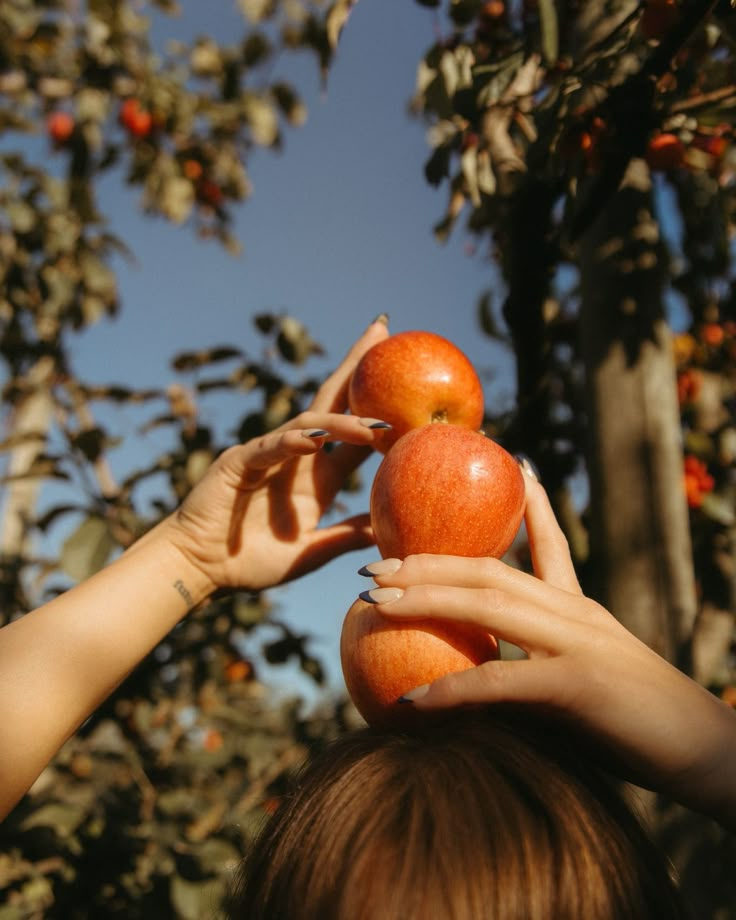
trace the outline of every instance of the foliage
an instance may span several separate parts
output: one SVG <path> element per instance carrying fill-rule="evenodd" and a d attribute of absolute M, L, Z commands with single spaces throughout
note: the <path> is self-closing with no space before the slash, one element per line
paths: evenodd
<path fill-rule="evenodd" d="M 584 354 L 581 330 L 585 294 L 580 282 L 584 240 L 606 217 L 631 166 L 647 164 L 653 183 L 653 218 L 636 229 L 637 237 L 607 239 L 629 281 L 629 300 L 622 301 L 613 336 L 624 345 L 629 366 L 637 363 L 644 342 L 655 342 L 654 328 L 635 326 L 653 305 L 636 302 L 664 298 L 672 330 L 673 368 L 671 388 L 677 387 L 683 448 L 682 475 L 665 486 L 688 509 L 698 612 L 689 646 L 690 666 L 704 683 L 730 703 L 736 703 L 736 645 L 734 638 L 736 547 L 736 281 L 732 245 L 736 226 L 736 146 L 733 129 L 736 82 L 734 44 L 735 8 L 726 0 L 598 0 L 418 0 L 432 11 L 436 40 L 419 64 L 413 111 L 427 122 L 432 150 L 424 169 L 428 183 L 447 189 L 447 207 L 434 231 L 443 242 L 462 220 L 476 247 L 498 265 L 504 284 L 491 287 L 479 297 L 478 318 L 486 334 L 507 344 L 517 363 L 518 402 L 513 414 L 492 418 L 487 426 L 513 449 L 532 455 L 554 500 L 588 591 L 596 589 L 590 549 L 591 435 L 589 424 L 591 358 Z M 664 839 L 682 871 L 699 916 L 732 916 L 733 890 L 710 829 L 681 825 Z M 705 852 L 718 867 L 704 884 Z M 646 275 L 655 271 L 658 288 L 646 287 Z M 611 391 L 604 396 L 615 407 L 621 394 Z"/>
<path fill-rule="evenodd" d="M 736 154 L 732 122 L 736 88 L 732 32 L 736 15 L 730 4 L 650 0 L 637 4 L 612 0 L 597 4 L 457 0 L 433 3 L 438 38 L 419 65 L 413 110 L 428 122 L 432 152 L 424 167 L 428 182 L 448 187 L 448 207 L 434 231 L 443 241 L 464 214 L 468 230 L 500 266 L 506 285 L 505 301 L 491 288 L 478 299 L 479 322 L 486 333 L 509 344 L 519 363 L 519 408 L 512 418 L 495 419 L 498 433 L 533 455 L 551 492 L 585 469 L 586 420 L 585 381 L 580 355 L 579 241 L 605 210 L 633 158 L 647 161 L 654 177 L 660 232 L 670 251 L 663 259 L 677 366 L 687 464 L 682 473 L 688 492 L 701 598 L 732 610 L 733 533 L 735 488 L 734 439 L 736 280 L 731 244 L 736 216 Z M 702 465 L 699 487 L 692 476 L 694 459 Z M 718 679 L 721 687 L 733 679 L 721 668 Z"/>
<path fill-rule="evenodd" d="M 231 214 L 251 194 L 248 161 L 255 148 L 279 149 L 288 127 L 302 124 L 306 110 L 297 90 L 272 76 L 280 53 L 308 51 L 324 76 L 354 0 L 238 0 L 246 21 L 242 38 L 227 47 L 204 35 L 191 44 L 160 42 L 175 1 L 11 0 L 0 5 L 0 354 L 2 364 L 6 507 L 0 537 L 0 610 L 7 621 L 90 573 L 176 506 L 224 444 L 269 430 L 300 408 L 318 385 L 303 369 L 320 347 L 293 316 L 257 316 L 257 351 L 219 344 L 172 360 L 179 381 L 164 391 L 140 390 L 129 384 L 90 385 L 75 375 L 73 333 L 120 309 L 114 260 L 131 254 L 100 211 L 95 189 L 108 174 L 122 177 L 147 213 L 238 251 Z M 736 16 L 727 0 L 595 0 L 418 0 L 434 20 L 437 40 L 420 62 L 413 111 L 429 123 L 432 151 L 424 167 L 428 182 L 448 189 L 447 207 L 434 232 L 444 241 L 463 217 L 478 246 L 500 265 L 506 289 L 503 303 L 494 287 L 478 298 L 479 325 L 513 349 L 519 371 L 519 404 L 513 415 L 490 418 L 487 430 L 534 457 L 552 494 L 577 479 L 585 468 L 585 382 L 580 351 L 579 243 L 613 198 L 631 160 L 646 160 L 654 175 L 661 230 L 669 248 L 667 284 L 685 451 L 683 501 L 688 500 L 701 607 L 726 613 L 732 635 L 734 544 L 734 374 L 736 301 L 731 250 L 736 162 L 731 114 L 736 96 L 732 37 Z M 235 593 L 195 612 L 148 658 L 66 747 L 1 829 L 0 918 L 95 916 L 201 916 L 218 908 L 228 870 L 262 816 L 275 808 L 286 777 L 312 745 L 345 728 L 351 712 L 338 707 L 307 723 L 295 706 L 275 707 L 258 680 L 261 658 L 243 652 L 260 645 L 265 662 L 295 661 L 319 683 L 322 672 L 305 636 L 292 634 L 263 596 Z M 122 439 L 113 422 L 116 406 L 140 415 L 141 430 L 160 435 L 160 453 L 144 466 L 113 477 L 110 460 Z M 213 393 L 238 395 L 241 414 L 231 432 L 215 431 L 202 408 Z M 736 699 L 734 672 L 723 655 L 707 682 L 728 699 Z M 585 566 L 585 513 L 565 518 L 578 561 Z M 720 879 L 713 878 L 703 916 L 729 904 Z M 701 837 L 683 865 L 701 865 L 713 851 Z M 50 542 L 61 548 L 46 558 L 37 548 Z M 39 484 L 53 499 L 39 505 Z"/>
<path fill-rule="evenodd" d="M 285 315 L 257 315 L 250 349 L 215 345 L 172 358 L 173 383 L 164 390 L 141 389 L 130 383 L 88 384 L 74 370 L 74 333 L 119 309 L 115 259 L 132 255 L 98 206 L 97 188 L 107 174 L 123 179 L 148 215 L 189 228 L 237 253 L 231 212 L 251 194 L 248 161 L 256 147 L 280 148 L 286 127 L 302 125 L 307 111 L 296 89 L 273 76 L 279 54 L 307 51 L 324 76 L 351 4 L 241 0 L 243 37 L 227 47 L 204 35 L 189 44 L 160 41 L 168 18 L 180 12 L 172 0 L 145 3 L 11 0 L 0 7 L 0 336 L 3 394 L 4 513 L 0 536 L 0 623 L 6 623 L 98 569 L 176 506 L 224 446 L 270 431 L 305 406 L 319 384 L 303 367 L 321 348 L 298 319 Z M 240 592 L 218 598 L 190 616 L 143 663 L 73 738 L 0 830 L 0 917 L 164 916 L 199 917 L 216 910 L 238 854 L 310 746 L 344 728 L 350 713 L 326 702 L 324 715 L 305 722 L 298 701 L 278 706 L 259 681 L 260 664 L 294 663 L 319 685 L 324 675 L 305 635 L 293 634 L 264 596 Z M 159 452 L 140 467 L 113 474 L 115 451 L 126 440 L 116 426 L 137 417 L 141 433 L 154 433 Z M 207 403 L 215 393 L 238 397 L 232 429 L 222 432 L 207 422 Z"/>

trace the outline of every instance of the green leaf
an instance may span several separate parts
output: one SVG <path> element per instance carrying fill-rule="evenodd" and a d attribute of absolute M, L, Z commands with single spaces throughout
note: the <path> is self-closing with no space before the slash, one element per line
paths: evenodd
<path fill-rule="evenodd" d="M 49 827 L 61 838 L 71 837 L 84 820 L 85 814 L 83 810 L 73 805 L 58 803 L 49 803 L 32 812 L 22 823 L 21 828 L 25 831 L 38 827 Z"/>
<path fill-rule="evenodd" d="M 8 202 L 4 209 L 12 228 L 16 233 L 25 234 L 33 230 L 36 225 L 37 219 L 36 211 L 27 203 L 20 200 Z"/>
<path fill-rule="evenodd" d="M 477 308 L 478 318 L 481 328 L 485 334 L 494 339 L 508 342 L 508 335 L 499 325 L 492 308 L 492 292 L 487 290 L 481 294 L 478 301 Z"/>
<path fill-rule="evenodd" d="M 443 145 L 436 148 L 426 163 L 424 169 L 425 178 L 429 184 L 436 187 L 448 176 L 452 153 L 452 145 Z"/>
<path fill-rule="evenodd" d="M 234 618 L 240 626 L 251 627 L 262 622 L 267 618 L 269 610 L 268 606 L 260 601 L 240 596 L 234 601 L 233 612 Z"/>
<path fill-rule="evenodd" d="M 305 123 L 307 116 L 307 111 L 306 107 L 292 87 L 285 83 L 280 82 L 273 85 L 272 90 L 277 103 L 280 109 L 290 124 L 295 126 L 299 126 Z"/>
<path fill-rule="evenodd" d="M 479 5 L 479 0 L 452 0 L 450 8 L 450 16 L 455 24 L 461 26 L 465 26 L 471 23 L 478 13 Z"/>
<path fill-rule="evenodd" d="M 257 66 L 268 58 L 272 52 L 272 46 L 267 36 L 261 32 L 252 32 L 244 39 L 242 47 L 242 59 L 245 66 L 251 68 Z"/>
<path fill-rule="evenodd" d="M 266 313 L 262 314 L 258 314 L 252 318 L 257 329 L 264 334 L 269 334 L 275 329 L 278 323 L 278 319 L 275 315 Z"/>
<path fill-rule="evenodd" d="M 247 92 L 242 101 L 243 114 L 249 124 L 253 140 L 261 146 L 273 146 L 279 138 L 279 126 L 277 112 L 268 100 L 256 95 Z"/>
<path fill-rule="evenodd" d="M 188 179 L 181 177 L 167 177 L 163 183 L 159 198 L 159 206 L 163 214 L 175 224 L 182 224 L 189 218 L 195 201 L 195 195 L 193 185 Z"/>
<path fill-rule="evenodd" d="M 276 342 L 277 347 L 282 357 L 288 362 L 299 365 L 312 355 L 320 355 L 324 353 L 322 348 L 309 334 L 306 328 L 299 320 L 289 316 L 285 316 L 280 319 L 280 327 Z"/>
<path fill-rule="evenodd" d="M 182 372 L 195 370 L 206 365 L 217 363 L 244 356 L 241 350 L 230 346 L 218 346 L 194 352 L 185 352 L 178 355 L 172 360 L 171 365 L 175 370 Z"/>
<path fill-rule="evenodd" d="M 172 904 L 176 911 L 176 916 L 182 920 L 199 920 L 203 917 L 212 916 L 215 907 L 223 894 L 225 883 L 223 878 L 208 880 L 201 882 L 191 882 L 177 875 L 172 878 L 170 892 Z"/>
<path fill-rule="evenodd" d="M 78 582 L 85 580 L 104 566 L 115 546 L 107 524 L 103 519 L 95 516 L 89 516 L 79 526 L 64 542 L 61 550 L 60 559 L 61 568 L 68 576 Z"/>
<path fill-rule="evenodd" d="M 538 5 L 540 21 L 542 53 L 544 61 L 547 66 L 553 66 L 557 63 L 559 52 L 558 18 L 555 4 L 555 0 L 539 0 Z"/>
<path fill-rule="evenodd" d="M 117 288 L 117 282 L 115 274 L 106 263 L 96 256 L 89 253 L 85 253 L 80 256 L 80 267 L 83 277 L 84 283 L 88 293 L 98 296 L 106 302 L 115 297 Z"/>
<path fill-rule="evenodd" d="M 734 509 L 732 501 L 716 493 L 709 493 L 704 498 L 701 507 L 702 512 L 713 521 L 728 527 L 733 526 L 736 522 L 736 513 Z"/>

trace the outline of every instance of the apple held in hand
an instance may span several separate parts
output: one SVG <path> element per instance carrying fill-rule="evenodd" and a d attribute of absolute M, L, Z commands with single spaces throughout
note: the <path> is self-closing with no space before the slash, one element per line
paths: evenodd
<path fill-rule="evenodd" d="M 520 527 L 525 507 L 525 485 L 519 465 L 509 453 L 482 433 L 453 425 L 427 425 L 402 436 L 385 456 L 375 475 L 370 498 L 371 523 L 381 556 L 401 558 L 417 553 L 500 557 L 508 550 Z"/>
<path fill-rule="evenodd" d="M 358 363 L 349 383 L 349 404 L 351 412 L 356 415 L 381 419 L 392 425 L 392 430 L 385 433 L 377 449 L 385 453 L 399 437 L 414 428 L 437 422 L 449 423 L 477 430 L 482 423 L 484 408 L 482 385 L 471 362 L 454 344 L 439 335 L 422 331 L 406 331 L 392 336 L 369 349 Z"/>
<path fill-rule="evenodd" d="M 340 646 L 342 669 L 347 689 L 354 704 L 367 723 L 374 726 L 398 726 L 415 721 L 419 713 L 412 707 L 398 704 L 399 697 L 413 688 L 429 683 L 448 673 L 461 671 L 498 657 L 498 644 L 493 636 L 477 627 L 434 621 L 413 621 L 409 624 L 386 619 L 371 605 L 358 598 L 349 610 L 344 621 Z"/>

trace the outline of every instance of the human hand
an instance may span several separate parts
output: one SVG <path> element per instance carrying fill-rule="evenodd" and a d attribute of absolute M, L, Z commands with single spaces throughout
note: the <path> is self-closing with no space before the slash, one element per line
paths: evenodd
<path fill-rule="evenodd" d="M 387 324 L 380 320 L 371 324 L 335 371 L 319 389 L 308 410 L 260 438 L 230 448 L 217 459 L 180 507 L 164 524 L 168 537 L 206 579 L 205 594 L 223 586 L 256 590 L 278 584 L 312 570 L 341 553 L 374 543 L 367 513 L 321 528 L 317 526 L 350 472 L 364 460 L 381 437 L 381 428 L 371 427 L 380 420 L 362 419 L 346 414 L 348 380 L 359 359 L 371 347 L 388 336 Z M 343 442 L 329 453 L 321 449 L 330 440 Z"/>
<path fill-rule="evenodd" d="M 551 712 L 583 732 L 605 764 L 626 779 L 661 792 L 736 829 L 736 713 L 629 633 L 607 610 L 581 593 L 566 541 L 540 484 L 528 477 L 526 521 L 535 576 L 517 570 L 496 559 L 419 555 L 367 565 L 379 587 L 369 592 L 380 613 L 392 618 L 435 618 L 476 624 L 525 651 L 527 659 L 489 662 L 463 672 L 448 675 L 425 687 L 417 688 L 402 698 L 421 710 L 502 702 L 528 704 Z"/>

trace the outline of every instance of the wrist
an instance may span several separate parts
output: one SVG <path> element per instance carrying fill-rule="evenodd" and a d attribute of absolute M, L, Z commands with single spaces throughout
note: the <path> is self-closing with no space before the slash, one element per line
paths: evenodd
<path fill-rule="evenodd" d="M 178 536 L 175 522 L 171 517 L 163 520 L 132 545 L 124 555 L 131 555 L 144 549 L 148 552 L 155 551 L 161 560 L 173 588 L 181 597 L 190 610 L 204 601 L 216 590 L 217 586 L 182 544 Z"/>

